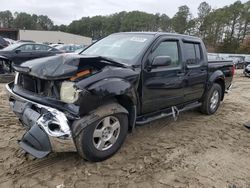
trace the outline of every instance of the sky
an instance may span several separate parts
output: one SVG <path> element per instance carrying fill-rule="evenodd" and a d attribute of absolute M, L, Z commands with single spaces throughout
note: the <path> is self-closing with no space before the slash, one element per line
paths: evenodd
<path fill-rule="evenodd" d="M 174 14 L 178 11 L 178 7 L 183 5 L 187 5 L 194 16 L 198 15 L 197 14 L 197 9 L 199 5 L 202 1 L 196 0 L 0 0 L 1 5 L 0 7 L 0 11 L 9 10 L 13 12 L 26 12 L 32 14 L 42 15 L 46 15 L 51 18 L 54 23 L 58 25 L 63 24 L 68 24 L 75 20 L 88 16 L 103 15 L 108 15 L 119 12 L 124 11 L 130 11 L 137 10 L 146 12 L 151 13 L 164 13 L 170 17 L 174 16 Z M 226 5 L 229 5 L 235 2 L 237 0 L 205 0 L 214 8 L 220 8 Z M 242 0 L 241 2 L 245 3 L 248 0 Z"/>

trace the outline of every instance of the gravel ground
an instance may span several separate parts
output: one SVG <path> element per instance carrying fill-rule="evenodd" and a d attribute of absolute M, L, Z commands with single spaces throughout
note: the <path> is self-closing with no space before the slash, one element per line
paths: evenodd
<path fill-rule="evenodd" d="M 100 163 L 92 163 L 84 161 L 74 153 L 65 153 L 51 154 L 47 157 L 43 159 L 35 159 L 29 155 L 25 155 L 19 148 L 16 140 L 20 139 L 24 131 L 20 124 L 8 107 L 6 95 L 3 84 L 0 85 L 0 187 L 59 187 L 89 187 L 127 187 L 131 188 L 138 187 L 146 188 L 151 187 L 241 187 L 250 187 L 250 131 L 243 126 L 245 122 L 250 121 L 249 113 L 250 109 L 249 103 L 250 99 L 250 79 L 242 76 L 241 71 L 237 71 L 231 92 L 226 96 L 224 101 L 216 114 L 212 116 L 205 116 L 196 111 L 184 112 L 175 123 L 171 118 L 163 119 L 144 126 L 137 127 L 134 133 L 128 135 L 127 139 L 121 150 L 112 158 Z"/>

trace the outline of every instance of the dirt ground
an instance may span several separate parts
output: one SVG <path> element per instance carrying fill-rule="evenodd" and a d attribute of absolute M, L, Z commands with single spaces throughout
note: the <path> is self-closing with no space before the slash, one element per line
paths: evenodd
<path fill-rule="evenodd" d="M 136 131 L 132 134 L 129 134 L 121 150 L 112 158 L 100 163 L 92 163 L 84 161 L 75 153 L 65 153 L 51 154 L 47 157 L 43 159 L 35 159 L 28 155 L 24 155 L 17 144 L 17 140 L 21 138 L 23 130 L 16 118 L 9 109 L 3 83 L 0 87 L 0 188 L 15 187 L 55 187 L 59 188 L 68 187 L 87 188 L 94 187 L 127 187 L 132 188 L 139 187 L 143 188 L 154 187 L 232 187 L 250 187 L 250 131 L 242 125 L 246 122 L 250 120 L 250 79 L 243 77 L 242 71 L 237 71 L 231 92 L 227 94 L 224 101 L 216 114 L 212 116 L 205 116 L 194 110 L 194 111 L 183 113 L 175 123 L 171 118 L 163 119 L 144 126 L 136 127 Z"/>

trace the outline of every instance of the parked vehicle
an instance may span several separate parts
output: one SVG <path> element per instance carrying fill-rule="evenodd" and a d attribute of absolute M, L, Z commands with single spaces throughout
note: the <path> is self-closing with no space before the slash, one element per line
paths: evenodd
<path fill-rule="evenodd" d="M 4 39 L 4 38 L 0 36 L 0 49 L 2 49 L 8 46 L 9 44 L 9 42 Z"/>
<path fill-rule="evenodd" d="M 2 66 L 0 62 L 0 73 L 9 72 L 11 72 L 12 63 L 14 62 L 16 64 L 20 64 L 25 61 L 33 59 L 38 58 L 55 55 L 56 54 L 62 53 L 61 51 L 55 48 L 50 47 L 46 45 L 34 43 L 15 43 L 1 50 L 0 51 L 0 61 L 2 61 Z"/>
<path fill-rule="evenodd" d="M 250 64 L 248 64 L 245 68 L 243 73 L 245 73 L 243 74 L 247 77 L 250 77 Z"/>
<path fill-rule="evenodd" d="M 208 57 L 208 61 L 221 60 L 225 60 L 223 58 L 219 56 L 219 54 L 208 53 L 207 55 Z"/>
<path fill-rule="evenodd" d="M 233 63 L 234 63 L 236 69 L 243 69 L 244 67 L 244 57 L 243 56 L 229 56 L 229 59 L 231 57 L 233 59 Z"/>
<path fill-rule="evenodd" d="M 85 48 L 88 48 L 86 47 L 82 47 L 84 48 L 80 48 L 76 50 L 72 53 L 77 54 L 78 54 L 82 52 Z"/>
<path fill-rule="evenodd" d="M 88 47 L 80 54 L 66 54 L 29 61 L 15 67 L 16 73 L 15 83 L 11 83 L 6 86 L 9 93 L 9 99 L 11 108 L 28 130 L 20 142 L 20 146 L 29 153 L 38 158 L 44 157 L 51 152 L 76 151 L 84 158 L 91 161 L 101 161 L 107 159 L 117 152 L 125 140 L 128 130 L 132 131 L 136 124 L 144 124 L 160 118 L 172 116 L 176 119 L 180 112 L 195 108 L 200 108 L 201 112 L 208 115 L 214 114 L 220 106 L 220 102 L 224 99 L 224 95 L 231 85 L 234 69 L 232 62 L 224 61 L 214 61 L 208 63 L 206 49 L 201 39 L 183 35 L 164 33 L 139 33 L 123 33 L 113 34 Z"/>
<path fill-rule="evenodd" d="M 9 38 L 3 38 L 4 40 L 8 42 L 9 45 L 14 44 L 16 41 Z"/>
<path fill-rule="evenodd" d="M 250 56 L 246 56 L 244 60 L 244 66 L 247 67 L 250 63 Z"/>
<path fill-rule="evenodd" d="M 60 45 L 62 44 L 51 44 L 48 46 L 55 48 Z"/>
<path fill-rule="evenodd" d="M 58 48 L 57 49 L 66 53 L 70 53 L 74 52 L 79 49 L 82 48 L 80 45 L 70 44 L 62 44 L 57 46 L 54 48 Z"/>
<path fill-rule="evenodd" d="M 31 40 L 18 40 L 17 43 L 35 43 L 35 41 Z"/>

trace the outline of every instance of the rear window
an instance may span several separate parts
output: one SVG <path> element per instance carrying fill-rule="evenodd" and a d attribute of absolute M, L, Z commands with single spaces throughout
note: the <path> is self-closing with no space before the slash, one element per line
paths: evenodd
<path fill-rule="evenodd" d="M 199 65 L 201 62 L 202 58 L 201 54 L 201 50 L 200 50 L 201 48 L 199 43 L 184 43 L 185 60 L 187 65 L 188 66 L 192 66 Z"/>

